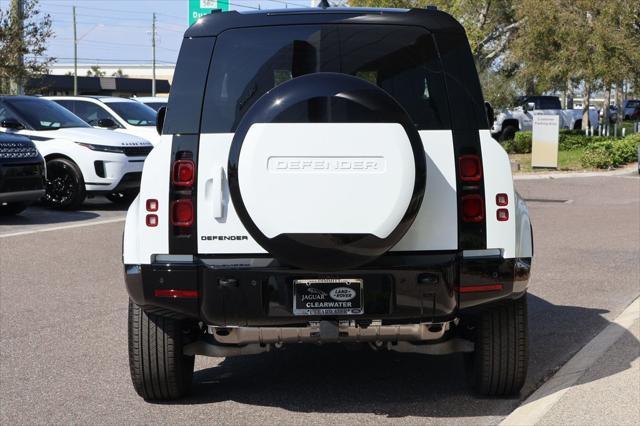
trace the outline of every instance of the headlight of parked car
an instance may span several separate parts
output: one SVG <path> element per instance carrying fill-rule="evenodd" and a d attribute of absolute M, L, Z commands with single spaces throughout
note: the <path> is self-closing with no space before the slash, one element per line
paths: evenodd
<path fill-rule="evenodd" d="M 124 153 L 124 151 L 122 147 L 118 147 L 101 145 L 76 142 L 77 144 L 95 151 L 107 152 L 116 153 Z"/>

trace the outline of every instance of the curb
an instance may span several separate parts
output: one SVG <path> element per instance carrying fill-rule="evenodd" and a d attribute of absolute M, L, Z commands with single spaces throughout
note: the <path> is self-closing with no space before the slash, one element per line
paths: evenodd
<path fill-rule="evenodd" d="M 548 179 L 573 178 L 590 177 L 603 177 L 624 175 L 637 172 L 638 168 L 638 163 L 630 163 L 618 169 L 607 171 L 579 172 L 561 172 L 539 173 L 513 173 L 513 180 L 525 180 Z"/>
<path fill-rule="evenodd" d="M 561 172 L 539 173 L 513 173 L 513 180 L 525 180 L 548 179 L 573 178 L 590 177 L 604 177 L 625 175 L 631 173 L 636 173 L 638 169 L 637 163 L 631 163 L 621 168 L 609 171 L 578 172 Z"/>
<path fill-rule="evenodd" d="M 569 390 L 576 384 L 579 380 L 607 351 L 640 317 L 640 297 L 636 297 L 630 305 L 613 321 L 602 331 L 591 340 L 546 382 L 499 424 L 502 426 L 533 425 L 540 421 L 563 396 Z"/>

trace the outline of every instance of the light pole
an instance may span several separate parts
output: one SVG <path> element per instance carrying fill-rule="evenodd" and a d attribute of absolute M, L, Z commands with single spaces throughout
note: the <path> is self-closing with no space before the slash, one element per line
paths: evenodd
<path fill-rule="evenodd" d="M 152 96 L 156 97 L 156 15 L 154 11 L 152 21 Z"/>
<path fill-rule="evenodd" d="M 77 75 L 77 52 L 79 40 L 80 41 L 95 29 L 99 27 L 103 27 L 103 24 L 96 24 L 83 35 L 77 38 L 76 6 L 72 6 L 73 18 L 73 32 L 74 54 L 74 80 L 74 96 L 78 96 Z"/>

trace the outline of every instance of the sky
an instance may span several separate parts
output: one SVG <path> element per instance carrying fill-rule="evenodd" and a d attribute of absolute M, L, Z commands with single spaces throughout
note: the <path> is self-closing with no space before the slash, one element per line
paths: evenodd
<path fill-rule="evenodd" d="M 68 64 L 73 62 L 73 39 L 72 6 L 76 5 L 78 45 L 78 62 L 85 64 L 150 64 L 152 57 L 151 43 L 152 13 L 157 12 L 157 40 L 156 59 L 158 64 L 174 64 L 177 58 L 182 36 L 188 25 L 188 0 L 40 0 L 41 11 L 52 16 L 54 36 L 49 42 L 48 55 L 56 58 L 58 64 Z M 300 6 L 308 8 L 313 1 L 309 0 L 278 1 L 274 0 L 230 0 L 230 9 L 242 10 L 279 8 Z M 0 8 L 8 7 L 10 0 L 0 0 Z"/>

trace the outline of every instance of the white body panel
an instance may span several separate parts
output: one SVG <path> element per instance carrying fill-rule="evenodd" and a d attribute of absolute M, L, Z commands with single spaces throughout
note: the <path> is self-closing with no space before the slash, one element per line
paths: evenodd
<path fill-rule="evenodd" d="M 126 219 L 123 242 L 123 259 L 125 264 L 150 264 L 152 255 L 169 253 L 168 235 L 169 231 L 169 187 L 171 163 L 171 155 L 172 135 L 166 135 L 161 138 L 161 141 L 148 156 L 144 166 L 140 192 L 129 208 Z M 149 198 L 158 200 L 158 211 L 151 213 L 146 211 L 146 202 Z M 158 224 L 155 228 L 146 226 L 146 214 L 156 214 L 158 218 Z"/>
<path fill-rule="evenodd" d="M 83 176 L 87 191 L 108 191 L 114 189 L 126 173 L 142 171 L 144 157 L 129 157 L 124 154 L 96 151 L 80 145 L 76 142 L 117 147 L 126 146 L 150 146 L 149 141 L 133 136 L 116 133 L 106 130 L 87 127 L 85 128 L 67 128 L 43 131 L 23 130 L 7 132 L 31 137 L 42 156 L 46 158 L 51 155 L 61 155 L 69 158 L 78 165 Z M 96 174 L 94 161 L 103 161 L 105 168 L 105 177 L 101 177 Z"/>
<path fill-rule="evenodd" d="M 200 141 L 198 180 L 198 207 L 197 211 L 198 233 L 198 253 L 225 253 L 238 254 L 265 253 L 265 250 L 254 241 L 243 226 L 234 209 L 229 197 L 227 178 L 227 160 L 233 134 L 202 134 Z M 427 158 L 427 183 L 425 197 L 420 211 L 411 228 L 392 251 L 456 250 L 458 246 L 455 165 L 451 130 L 442 131 L 420 131 Z M 213 237 L 222 236 L 247 236 L 247 239 L 221 240 Z M 205 167 L 201 166 L 205 160 L 209 164 Z"/>
<path fill-rule="evenodd" d="M 227 177 L 227 162 L 233 134 L 201 134 L 197 178 L 197 205 L 198 254 L 262 254 L 266 251 L 253 240 L 241 222 L 230 199 Z M 424 201 L 411 229 L 391 251 L 433 251 L 458 249 L 458 224 L 455 158 L 451 131 L 420 131 L 427 158 L 427 184 Z M 497 249 L 507 258 L 532 257 L 532 242 L 529 217 L 525 203 L 515 194 L 508 156 L 500 145 L 492 138 L 488 130 L 480 130 L 480 136 L 484 170 L 487 250 Z M 125 231 L 125 264 L 148 264 L 154 254 L 169 254 L 168 240 L 169 226 L 168 198 L 171 162 L 171 136 L 163 136 L 163 142 L 149 155 L 145 164 L 140 196 L 129 209 Z M 154 228 L 145 227 L 145 201 L 150 198 L 159 200 L 159 225 Z M 499 222 L 496 216 L 497 207 L 495 198 L 500 192 L 509 196 L 509 221 Z M 272 195 L 266 185 L 258 195 L 267 203 Z M 269 160 L 265 157 L 261 164 L 267 169 Z M 220 238 L 232 236 L 241 238 Z"/>
<path fill-rule="evenodd" d="M 270 239 L 284 233 L 300 233 L 371 234 L 381 238 L 387 237 L 400 223 L 411 200 L 415 178 L 411 145 L 403 127 L 396 123 L 294 123 L 259 123 L 251 126 L 244 140 L 239 161 L 239 187 L 247 212 L 258 228 Z"/>
<path fill-rule="evenodd" d="M 451 130 L 419 131 L 426 154 L 427 176 L 425 195 L 420 211 L 409 230 L 392 251 L 447 250 L 458 250 L 457 196 L 455 159 L 452 135 Z"/>
<path fill-rule="evenodd" d="M 247 232 L 236 213 L 230 198 L 227 177 L 227 165 L 229 150 L 234 134 L 227 133 L 225 134 L 202 134 L 200 138 L 200 145 L 198 157 L 200 165 L 197 175 L 197 192 L 198 204 L 197 209 L 198 253 L 228 253 L 241 254 L 266 252 Z M 209 237 L 215 237 L 220 235 L 235 236 L 247 236 L 246 240 L 241 239 L 233 240 L 205 239 Z M 207 166 L 201 166 L 206 161 Z"/>
<path fill-rule="evenodd" d="M 492 138 L 489 130 L 479 130 L 482 153 L 485 193 L 486 241 L 486 249 L 502 249 L 504 259 L 516 257 L 515 246 L 516 237 L 515 233 L 516 211 L 515 207 L 516 201 L 514 194 L 513 181 L 508 155 L 496 140 Z M 507 194 L 509 203 L 506 207 L 497 207 L 496 202 L 496 195 L 502 193 Z M 497 221 L 497 208 L 506 208 L 509 212 L 509 221 Z"/>

